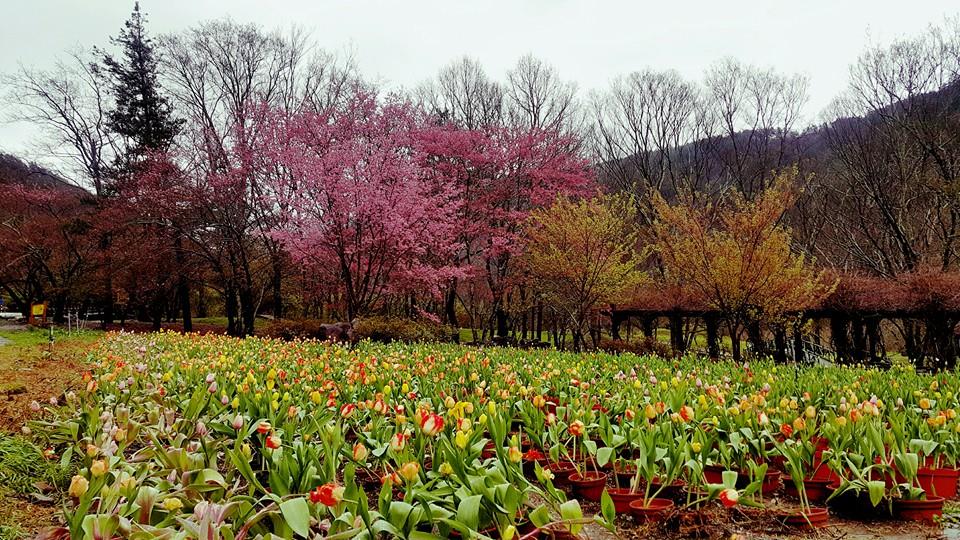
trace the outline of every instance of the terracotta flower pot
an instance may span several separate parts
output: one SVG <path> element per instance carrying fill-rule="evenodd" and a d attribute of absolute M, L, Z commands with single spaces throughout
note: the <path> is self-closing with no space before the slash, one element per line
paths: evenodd
<path fill-rule="evenodd" d="M 542 469 L 548 466 L 548 458 L 536 459 L 532 459 L 524 458 L 522 462 L 522 469 L 524 474 L 527 478 L 531 479 L 535 478 L 536 464 L 539 463 Z"/>
<path fill-rule="evenodd" d="M 824 463 L 818 459 L 815 459 L 812 465 L 812 472 L 809 477 L 814 480 L 822 480 L 831 483 L 835 481 L 839 483 L 840 477 Z"/>
<path fill-rule="evenodd" d="M 573 487 L 575 493 L 584 499 L 596 502 L 600 500 L 608 476 L 604 473 L 600 472 L 589 471 L 582 474 L 574 472 L 568 476 L 568 480 Z"/>
<path fill-rule="evenodd" d="M 707 483 L 712 484 L 718 484 L 722 483 L 722 473 L 727 470 L 725 467 L 718 465 L 709 465 L 704 468 L 704 476 Z"/>
<path fill-rule="evenodd" d="M 547 468 L 554 474 L 553 485 L 559 487 L 570 485 L 569 478 L 570 475 L 576 472 L 576 468 L 571 462 L 562 462 L 558 463 L 548 463 Z"/>
<path fill-rule="evenodd" d="M 833 497 L 827 504 L 831 509 L 844 515 L 850 517 L 867 520 L 878 519 L 885 519 L 890 517 L 889 507 L 883 500 L 876 506 L 873 505 L 868 492 L 863 490 L 858 493 L 853 491 L 848 491 Z M 828 485 L 827 489 L 833 492 L 839 489 L 840 485 L 840 481 L 836 481 Z"/>
<path fill-rule="evenodd" d="M 800 511 L 789 513 L 783 513 L 779 516 L 785 527 L 805 530 L 823 527 L 829 520 L 829 514 L 826 508 L 818 507 L 814 507 L 805 512 Z"/>
<path fill-rule="evenodd" d="M 522 466 L 523 474 L 529 478 L 535 478 L 536 463 L 540 463 L 541 468 L 546 467 L 549 460 L 547 456 L 537 449 L 531 449 L 523 454 Z"/>
<path fill-rule="evenodd" d="M 685 480 L 679 479 L 675 480 L 670 484 L 666 486 L 663 486 L 660 479 L 654 478 L 651 484 L 651 494 L 659 492 L 656 497 L 667 499 L 677 500 L 683 497 L 686 484 Z"/>
<path fill-rule="evenodd" d="M 631 492 L 631 490 L 627 488 L 612 488 L 607 490 L 614 504 L 617 513 L 619 514 L 629 512 L 630 504 L 634 501 L 643 499 L 644 495 L 643 491 L 637 491 Z"/>
<path fill-rule="evenodd" d="M 562 523 L 554 523 L 545 526 L 539 530 L 539 536 L 536 537 L 552 540 L 577 540 L 579 537 L 571 532 L 569 525 Z M 532 538 L 528 535 L 523 538 Z"/>
<path fill-rule="evenodd" d="M 960 479 L 960 469 L 950 468 L 936 468 L 922 467 L 918 469 L 917 480 L 919 484 L 927 494 L 938 496 L 947 499 L 952 499 L 957 495 L 958 479 Z"/>
<path fill-rule="evenodd" d="M 636 478 L 636 467 L 624 467 L 622 468 L 618 467 L 615 473 L 617 485 L 622 488 L 629 488 L 631 484 Z"/>
<path fill-rule="evenodd" d="M 935 517 L 943 514 L 943 508 L 944 498 L 936 496 L 929 496 L 925 499 L 918 500 L 894 499 L 894 513 L 897 518 L 910 521 L 916 521 L 933 522 Z"/>
<path fill-rule="evenodd" d="M 832 492 L 828 487 L 832 481 L 824 480 L 818 480 L 811 478 L 806 478 L 803 482 L 804 488 L 807 498 L 810 503 L 823 503 Z M 791 477 L 784 475 L 783 480 L 786 494 L 799 499 L 799 494 Z"/>
<path fill-rule="evenodd" d="M 633 501 L 629 505 L 630 513 L 634 516 L 636 520 L 643 523 L 656 522 L 662 521 L 670 514 L 674 507 L 674 502 L 668 499 L 655 498 L 645 502 L 643 499 Z"/>
<path fill-rule="evenodd" d="M 767 495 L 775 492 L 780 487 L 782 474 L 779 470 L 768 468 L 761 483 L 761 493 Z M 738 474 L 737 485 L 738 489 L 742 489 L 749 485 L 751 481 L 747 472 L 742 472 Z"/>

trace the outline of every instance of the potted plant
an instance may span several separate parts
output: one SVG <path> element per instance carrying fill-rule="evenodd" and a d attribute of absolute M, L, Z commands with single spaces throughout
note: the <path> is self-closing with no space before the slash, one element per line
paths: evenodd
<path fill-rule="evenodd" d="M 608 475 L 597 468 L 595 457 L 597 450 L 597 443 L 586 438 L 586 427 L 582 421 L 576 420 L 569 425 L 568 430 L 572 438 L 574 451 L 574 462 L 578 469 L 567 477 L 576 494 L 590 501 L 600 501 Z M 582 463 L 576 461 L 578 448 Z M 593 470 L 589 470 L 592 464 Z"/>
<path fill-rule="evenodd" d="M 803 442 L 792 439 L 787 439 L 783 442 L 774 443 L 784 459 L 784 465 L 789 475 L 787 479 L 799 501 L 800 509 L 796 512 L 786 512 L 781 515 L 784 524 L 789 527 L 806 528 L 815 528 L 824 526 L 829 519 L 829 515 L 825 507 L 813 507 L 810 501 L 820 502 L 827 497 L 826 486 L 817 481 L 808 478 L 806 472 L 808 464 L 812 454 L 812 446 L 809 441 Z"/>
<path fill-rule="evenodd" d="M 928 495 L 925 491 L 917 482 L 917 473 L 919 466 L 919 454 L 912 452 L 898 452 L 893 455 L 897 471 L 906 481 L 897 486 L 899 496 L 893 499 L 893 511 L 897 518 L 914 521 L 927 521 L 932 522 L 937 517 L 942 515 L 944 498 L 934 495 Z"/>

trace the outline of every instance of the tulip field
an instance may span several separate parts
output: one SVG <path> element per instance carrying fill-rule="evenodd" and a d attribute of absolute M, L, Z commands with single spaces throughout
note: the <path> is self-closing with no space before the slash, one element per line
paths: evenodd
<path fill-rule="evenodd" d="M 677 360 L 629 355 L 584 354 L 433 344 L 358 344 L 352 347 L 314 342 L 156 333 L 108 335 L 90 349 L 90 368 L 72 391 L 32 405 L 38 415 L 29 428 L 55 458 L 76 468 L 65 497 L 63 527 L 47 536 L 65 538 L 391 538 L 570 538 L 596 531 L 613 537 L 666 535 L 699 514 L 723 521 L 726 515 L 763 515 L 765 530 L 793 533 L 852 518 L 895 522 L 922 521 L 941 527 L 944 503 L 956 496 L 960 450 L 960 381 L 956 374 L 918 374 L 908 367 L 881 369 L 779 365 L 763 361 L 737 364 L 690 357 Z"/>

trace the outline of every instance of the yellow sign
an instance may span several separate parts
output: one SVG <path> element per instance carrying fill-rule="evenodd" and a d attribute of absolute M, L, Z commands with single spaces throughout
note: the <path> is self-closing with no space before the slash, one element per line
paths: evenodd
<path fill-rule="evenodd" d="M 28 324 L 33 325 L 44 324 L 46 323 L 47 305 L 45 302 L 40 304 L 32 304 L 31 306 L 30 315 L 28 319 Z"/>

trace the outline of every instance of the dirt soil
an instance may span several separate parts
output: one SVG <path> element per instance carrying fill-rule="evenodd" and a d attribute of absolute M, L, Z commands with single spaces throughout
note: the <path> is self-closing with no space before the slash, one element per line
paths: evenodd
<path fill-rule="evenodd" d="M 19 433 L 25 422 L 34 415 L 29 406 L 31 400 L 44 401 L 54 396 L 59 397 L 68 389 L 77 387 L 84 368 L 84 353 L 97 335 L 88 334 L 77 338 L 64 337 L 50 345 L 45 336 L 20 334 L 28 331 L 25 327 L 8 324 L 0 324 L 0 330 L 8 336 L 0 345 L 0 431 L 8 433 Z M 58 524 L 58 504 L 33 500 L 26 496 L 19 496 L 0 486 L 0 540 L 31 537 L 43 528 Z"/>
<path fill-rule="evenodd" d="M 0 389 L 0 430 L 8 432 L 18 432 L 31 415 L 29 404 L 32 400 L 42 401 L 61 396 L 67 389 L 78 387 L 83 369 L 83 356 L 90 343 L 90 338 L 80 340 L 61 339 L 53 344 L 37 344 L 19 345 L 12 343 L 0 344 L 0 380 L 4 384 Z M 10 331 L 11 326 L 0 326 L 0 330 Z"/>

